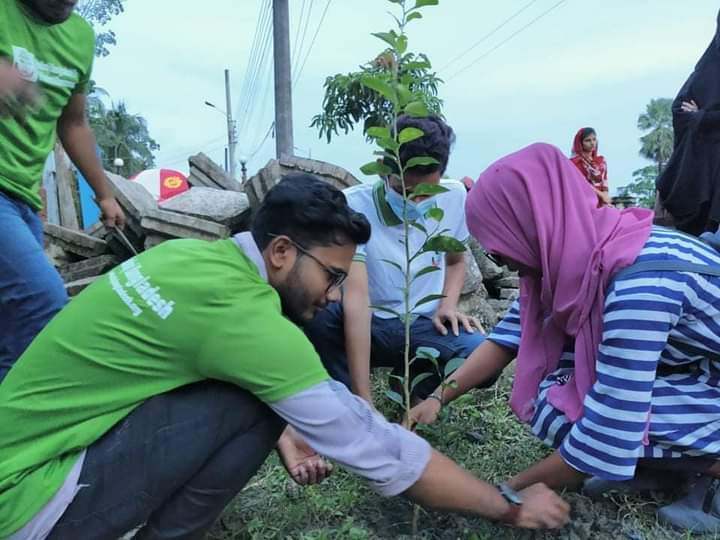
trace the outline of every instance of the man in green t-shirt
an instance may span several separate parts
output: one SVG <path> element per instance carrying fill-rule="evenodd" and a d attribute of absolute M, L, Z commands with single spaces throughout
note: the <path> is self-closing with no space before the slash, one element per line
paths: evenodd
<path fill-rule="evenodd" d="M 171 240 L 124 262 L 88 287 L 54 318 L 32 343 L 0 387 L 0 538 L 113 539 L 144 523 L 135 538 L 198 538 L 258 469 L 288 423 L 277 446 L 291 475 L 302 484 L 320 481 L 328 471 L 317 454 L 327 456 L 365 478 L 384 496 L 405 494 L 423 504 L 481 515 L 524 527 L 558 527 L 568 520 L 568 506 L 553 492 L 538 484 L 519 494 L 481 482 L 429 446 L 427 442 L 396 424 L 391 424 L 341 384 L 330 379 L 315 350 L 296 323 L 306 322 L 329 303 L 337 301 L 357 246 L 368 241 L 371 229 L 365 217 L 349 208 L 341 191 L 307 174 L 287 176 L 269 191 L 254 219 L 251 231 L 221 241 Z"/>
<path fill-rule="evenodd" d="M 122 226 L 125 218 L 111 192 L 96 152 L 96 143 L 85 114 L 86 95 L 94 52 L 94 34 L 88 23 L 72 12 L 77 0 L 0 0 L 0 381 L 35 336 L 66 303 L 67 298 L 62 281 L 43 253 L 43 228 L 37 213 L 42 207 L 39 191 L 45 162 L 58 137 L 73 162 L 92 186 L 107 226 Z"/>

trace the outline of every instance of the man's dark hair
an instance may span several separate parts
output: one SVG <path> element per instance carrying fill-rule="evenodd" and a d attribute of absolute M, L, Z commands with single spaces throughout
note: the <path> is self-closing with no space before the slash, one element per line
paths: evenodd
<path fill-rule="evenodd" d="M 344 245 L 349 243 L 366 244 L 370 237 L 371 227 L 365 216 L 351 209 L 348 205 L 344 194 L 333 186 L 309 174 L 287 174 L 267 193 L 254 218 L 251 228 L 253 237 L 261 252 L 272 239 L 269 234 L 286 235 L 307 249 L 317 246 Z"/>
<path fill-rule="evenodd" d="M 448 162 L 451 148 L 455 141 L 455 135 L 451 127 L 446 124 L 440 117 L 432 115 L 424 118 L 415 118 L 407 115 L 403 115 L 398 118 L 397 125 L 397 132 L 400 133 L 404 128 L 413 127 L 423 131 L 424 136 L 404 144 L 400 148 L 400 156 L 403 167 L 412 157 L 428 156 L 439 160 L 438 164 L 412 166 L 408 171 L 419 175 L 431 174 L 439 171 L 444 175 Z M 391 167 L 395 175 L 399 173 L 396 164 L 386 160 L 385 164 Z"/>

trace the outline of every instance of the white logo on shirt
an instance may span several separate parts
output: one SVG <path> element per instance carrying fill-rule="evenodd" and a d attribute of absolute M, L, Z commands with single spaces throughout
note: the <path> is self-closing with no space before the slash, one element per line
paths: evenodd
<path fill-rule="evenodd" d="M 38 68 L 35 56 L 29 51 L 21 47 L 13 46 L 13 64 L 23 78 L 29 82 L 36 82 L 38 79 Z"/>
<path fill-rule="evenodd" d="M 175 301 L 163 299 L 159 292 L 161 287 L 157 286 L 153 287 L 149 277 L 144 275 L 141 271 L 141 265 L 133 258 L 123 263 L 119 267 L 125 275 L 126 281 L 121 283 L 115 271 L 111 272 L 109 278 L 113 289 L 136 317 L 142 314 L 142 310 L 128 293 L 126 287 L 134 290 L 148 307 L 162 319 L 165 320 L 174 312 Z"/>
<path fill-rule="evenodd" d="M 22 47 L 18 46 L 13 46 L 13 64 L 24 79 L 30 82 L 40 82 L 52 86 L 66 88 L 74 88 L 79 80 L 79 75 L 77 70 L 43 62 L 37 59 L 33 53 Z"/>

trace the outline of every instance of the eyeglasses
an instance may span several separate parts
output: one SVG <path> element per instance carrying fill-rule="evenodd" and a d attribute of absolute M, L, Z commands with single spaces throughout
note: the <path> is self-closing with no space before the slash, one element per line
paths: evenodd
<path fill-rule="evenodd" d="M 296 249 L 316 262 L 326 273 L 329 279 L 329 283 L 325 293 L 328 294 L 333 290 L 341 287 L 345 280 L 347 279 L 348 275 L 345 271 L 334 269 L 328 266 L 315 256 L 308 251 L 305 247 L 288 237 L 287 237 L 289 241 Z M 269 237 L 276 238 L 281 235 L 271 233 L 267 233 Z"/>
<path fill-rule="evenodd" d="M 488 251 L 484 250 L 483 252 L 486 257 L 494 264 L 500 267 L 507 266 L 507 263 L 499 256 L 493 254 Z"/>

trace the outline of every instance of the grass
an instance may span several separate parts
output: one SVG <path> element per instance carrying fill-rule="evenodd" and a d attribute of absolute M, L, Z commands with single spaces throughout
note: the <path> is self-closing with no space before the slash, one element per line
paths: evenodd
<path fill-rule="evenodd" d="M 300 488 L 290 481 L 274 453 L 258 473 L 226 510 L 208 535 L 211 540 L 276 539 L 281 540 L 326 540 L 333 539 L 364 540 L 410 538 L 411 503 L 399 497 L 386 499 L 375 494 L 358 478 L 342 470 L 336 470 L 332 477 L 319 486 Z M 432 444 L 478 476 L 490 482 L 499 482 L 528 466 L 549 453 L 512 415 L 507 404 L 510 382 L 505 375 L 494 388 L 474 392 L 463 397 L 444 410 L 442 422 L 420 432 Z M 478 518 L 422 510 L 420 517 L 417 538 L 438 540 L 527 539 L 607 540 L 720 539 L 720 536 L 693 536 L 661 527 L 655 517 L 655 509 L 668 501 L 615 495 L 597 503 L 576 493 L 569 493 L 565 495 L 573 507 L 573 522 L 559 532 L 540 532 L 522 531 L 493 524 Z M 399 408 L 378 396 L 382 411 L 390 418 L 398 418 Z M 384 377 L 377 377 L 376 392 L 381 395 Z"/>

